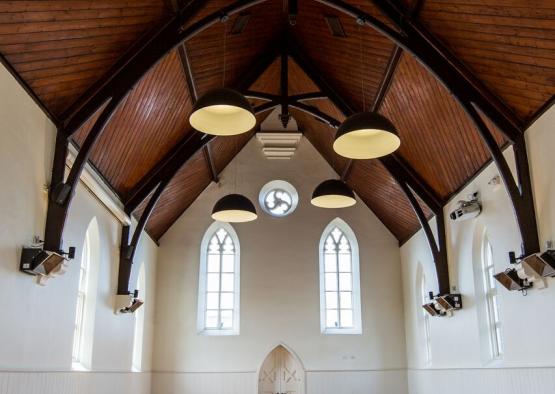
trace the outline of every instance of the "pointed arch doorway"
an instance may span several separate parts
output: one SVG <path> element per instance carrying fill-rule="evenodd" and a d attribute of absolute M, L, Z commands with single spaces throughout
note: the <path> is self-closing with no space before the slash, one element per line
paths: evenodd
<path fill-rule="evenodd" d="M 259 370 L 258 383 L 258 394 L 304 394 L 305 372 L 301 362 L 295 354 L 282 345 L 278 345 L 268 354 Z"/>

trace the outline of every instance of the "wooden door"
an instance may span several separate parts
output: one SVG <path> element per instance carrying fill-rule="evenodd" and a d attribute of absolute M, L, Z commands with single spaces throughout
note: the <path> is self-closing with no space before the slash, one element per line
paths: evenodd
<path fill-rule="evenodd" d="M 259 376 L 258 391 L 259 394 L 303 394 L 302 390 L 303 386 L 303 371 L 299 363 L 293 355 L 281 345 L 275 348 L 266 358 L 260 370 Z"/>

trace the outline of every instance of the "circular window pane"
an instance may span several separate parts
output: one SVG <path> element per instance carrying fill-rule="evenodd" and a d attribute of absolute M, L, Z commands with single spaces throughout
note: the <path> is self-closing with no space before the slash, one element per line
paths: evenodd
<path fill-rule="evenodd" d="M 263 210 L 269 214 L 276 217 L 283 217 L 288 215 L 294 211 L 298 203 L 298 195 L 296 190 L 290 183 L 280 180 L 276 180 L 268 183 L 262 188 L 259 197 L 259 203 Z"/>

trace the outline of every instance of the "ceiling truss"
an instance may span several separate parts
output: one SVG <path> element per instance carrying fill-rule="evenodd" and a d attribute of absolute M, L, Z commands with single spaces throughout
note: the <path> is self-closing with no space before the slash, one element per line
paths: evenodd
<path fill-rule="evenodd" d="M 523 252 L 527 254 L 540 251 L 525 143 L 520 120 L 455 58 L 406 10 L 397 4 L 384 0 L 371 1 L 398 29 L 393 29 L 374 17 L 340 0 L 314 0 L 355 18 L 359 24 L 369 26 L 390 39 L 399 47 L 415 56 L 447 88 L 463 107 L 476 126 L 503 178 L 513 205 L 523 242 Z M 174 48 L 181 46 L 185 67 L 187 59 L 184 42 L 217 23 L 252 6 L 266 2 L 263 0 L 240 0 L 191 24 L 188 24 L 204 5 L 204 1 L 192 0 L 154 34 L 141 41 L 116 64 L 106 77 L 90 89 L 71 107 L 64 113 L 57 137 L 45 237 L 45 249 L 61 252 L 64 225 L 77 182 L 95 144 L 118 105 L 149 70 Z M 159 197 L 167 184 L 191 154 L 178 157 L 177 153 L 192 152 L 202 148 L 212 138 L 200 136 L 196 133 L 180 142 L 175 150 L 140 182 L 125 203 L 126 212 L 132 212 L 150 194 L 150 200 L 139 221 L 143 228 Z M 337 127 L 339 122 L 303 101 L 320 98 L 323 93 L 346 117 L 356 111 L 319 78 L 318 73 L 310 70 L 294 46 L 287 45 L 288 54 L 281 53 L 282 65 L 289 55 L 294 58 L 322 91 L 288 98 L 282 80 L 279 98 L 267 96 L 268 102 L 256 108 L 260 112 L 279 106 L 282 110 L 282 121 L 286 123 L 289 106 L 316 116 L 333 127 Z M 394 156 L 381 161 L 400 183 L 421 222 L 425 222 L 413 201 L 415 192 L 437 216 L 444 204 L 429 187 L 422 183 L 409 167 L 400 165 L 394 170 L 392 161 L 398 164 L 403 160 Z M 81 148 L 68 178 L 64 180 L 64 165 L 70 136 L 104 105 L 103 110 Z M 489 118 L 510 140 L 515 150 L 518 173 L 517 182 L 513 179 L 508 166 L 488 127 L 480 116 L 480 112 Z M 135 234 L 123 256 L 131 262 L 139 235 Z M 287 67 L 282 67 L 282 77 L 287 77 Z M 437 244 L 443 243 L 440 236 Z M 444 248 L 435 244 L 438 250 Z M 210 152 L 206 156 L 209 163 Z"/>

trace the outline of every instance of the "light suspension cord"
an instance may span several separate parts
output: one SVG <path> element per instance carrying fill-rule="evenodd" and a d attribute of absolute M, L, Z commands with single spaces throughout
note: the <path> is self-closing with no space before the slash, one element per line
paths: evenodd
<path fill-rule="evenodd" d="M 226 81 L 226 55 L 227 35 L 227 17 L 225 17 L 223 25 L 224 30 L 223 41 L 223 74 L 222 87 L 225 87 Z"/>
<path fill-rule="evenodd" d="M 361 84 L 361 92 L 362 96 L 363 112 L 365 112 L 366 107 L 365 103 L 364 80 L 364 61 L 363 42 L 361 25 L 359 24 L 358 23 L 359 42 L 360 62 Z"/>

